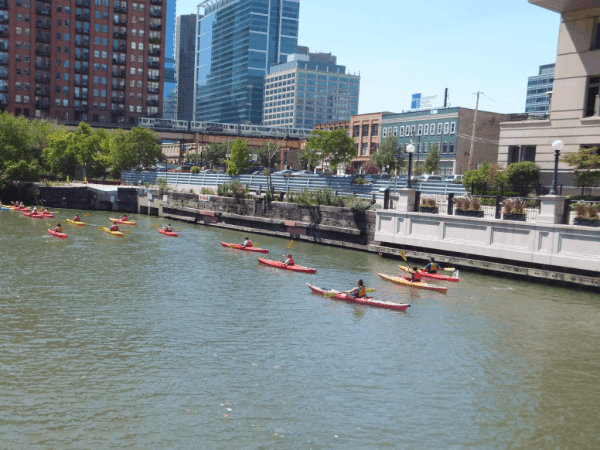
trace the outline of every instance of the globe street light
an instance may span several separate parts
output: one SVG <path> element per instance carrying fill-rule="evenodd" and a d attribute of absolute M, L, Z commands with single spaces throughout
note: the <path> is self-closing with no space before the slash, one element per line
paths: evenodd
<path fill-rule="evenodd" d="M 564 143 L 560 140 L 557 140 L 552 143 L 552 147 L 555 152 L 555 156 L 554 175 L 552 186 L 550 193 L 550 195 L 557 195 L 557 185 L 558 167 L 560 152 L 564 147 Z"/>
<path fill-rule="evenodd" d="M 411 189 L 411 172 L 412 160 L 413 154 L 415 150 L 415 146 L 411 143 L 406 148 L 409 157 L 408 168 L 408 178 L 407 187 Z"/>

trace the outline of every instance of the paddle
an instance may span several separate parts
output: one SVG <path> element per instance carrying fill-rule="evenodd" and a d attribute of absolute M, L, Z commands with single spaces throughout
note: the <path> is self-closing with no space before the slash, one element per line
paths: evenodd
<path fill-rule="evenodd" d="M 329 292 L 324 294 L 325 297 L 330 298 L 334 297 L 335 295 L 340 294 L 346 293 L 347 294 L 353 291 L 354 290 L 350 290 L 350 291 L 339 292 L 333 291 L 335 292 Z M 369 288 L 371 289 L 366 289 L 367 294 L 368 293 L 371 293 L 376 292 L 376 289 L 375 289 Z"/>
<path fill-rule="evenodd" d="M 285 257 L 289 250 L 292 246 L 294 242 L 292 239 L 290 243 L 288 246 L 287 250 L 285 252 L 282 256 L 282 257 L 286 258 Z"/>
<path fill-rule="evenodd" d="M 87 217 L 91 214 L 87 213 L 83 215 L 85 216 L 83 217 Z"/>

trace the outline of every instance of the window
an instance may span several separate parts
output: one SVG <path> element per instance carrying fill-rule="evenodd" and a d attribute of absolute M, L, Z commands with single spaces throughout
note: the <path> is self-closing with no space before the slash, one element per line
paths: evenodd
<path fill-rule="evenodd" d="M 136 71 L 137 70 L 133 67 L 130 68 L 130 73 L 131 75 L 135 75 Z"/>
<path fill-rule="evenodd" d="M 63 86 L 63 94 L 69 94 L 69 87 L 67 86 Z M 66 104 L 65 106 L 67 106 Z"/>
<path fill-rule="evenodd" d="M 140 42 L 138 46 L 139 50 L 144 50 L 144 43 Z"/>
<path fill-rule="evenodd" d="M 16 62 L 21 62 L 21 54 L 16 54 Z"/>
<path fill-rule="evenodd" d="M 423 131 L 423 125 L 421 124 L 419 124 L 418 127 L 417 135 L 420 136 L 422 135 Z"/>
<path fill-rule="evenodd" d="M 18 35 L 22 35 L 22 28 L 20 27 L 16 27 L 16 34 Z"/>
<path fill-rule="evenodd" d="M 445 154 L 447 153 L 448 149 L 448 144 L 447 142 L 443 142 L 442 147 L 442 153 Z"/>
<path fill-rule="evenodd" d="M 447 121 L 445 124 L 444 122 L 444 126 L 443 130 L 445 135 L 449 134 L 449 124 Z"/>
<path fill-rule="evenodd" d="M 592 44 L 591 49 L 593 50 L 600 49 L 600 17 L 596 17 L 595 19 L 594 30 L 592 38 Z"/>
<path fill-rule="evenodd" d="M 430 125 L 430 135 L 435 135 L 435 125 L 436 124 L 432 123 Z"/>
<path fill-rule="evenodd" d="M 15 98 L 15 102 L 19 102 L 20 104 L 21 100 L 21 95 L 16 95 Z"/>
<path fill-rule="evenodd" d="M 521 157 L 522 161 L 533 162 L 535 163 L 536 157 L 536 146 L 524 146 L 522 150 Z"/>
<path fill-rule="evenodd" d="M 448 152 L 451 154 L 453 154 L 455 151 L 455 144 L 454 142 L 450 142 L 449 144 L 449 148 Z"/>
<path fill-rule="evenodd" d="M 456 122 L 452 122 L 450 125 L 450 134 L 455 134 L 456 132 Z"/>
<path fill-rule="evenodd" d="M 382 138 L 384 138 L 384 140 L 387 136 L 387 128 L 383 128 L 382 131 Z"/>
<path fill-rule="evenodd" d="M 394 127 L 393 130 L 393 136 L 396 137 L 398 136 L 398 127 Z"/>
<path fill-rule="evenodd" d="M 423 131 L 423 135 L 428 135 L 429 133 L 429 124 L 425 124 L 424 127 Z"/>
<path fill-rule="evenodd" d="M 585 113 L 585 117 L 598 116 L 600 115 L 599 108 L 596 100 L 599 94 L 600 82 L 600 76 L 589 77 L 587 93 L 587 101 Z"/>
<path fill-rule="evenodd" d="M 62 34 L 59 32 L 56 33 L 56 38 L 57 40 L 61 40 L 62 38 Z"/>
<path fill-rule="evenodd" d="M 442 123 L 438 123 L 437 128 L 437 134 L 440 135 L 442 134 L 442 129 L 443 125 Z"/>
<path fill-rule="evenodd" d="M 131 42 L 131 49 L 132 49 L 136 50 L 137 46 L 136 42 Z"/>
<path fill-rule="evenodd" d="M 412 127 L 411 125 L 411 136 L 414 136 L 415 134 L 415 130 L 416 128 L 414 124 Z"/>
<path fill-rule="evenodd" d="M 360 135 L 360 126 L 358 125 L 354 125 L 353 128 L 353 137 L 359 137 Z"/>
<path fill-rule="evenodd" d="M 98 58 L 99 56 L 100 58 L 100 51 L 98 50 L 94 50 L 94 57 Z"/>
<path fill-rule="evenodd" d="M 21 13 L 17 13 L 16 16 L 16 20 L 18 21 L 22 21 L 22 15 Z"/>
<path fill-rule="evenodd" d="M 24 18 L 25 20 L 25 22 L 30 22 L 30 16 L 29 14 L 25 14 Z"/>
<path fill-rule="evenodd" d="M 399 127 L 399 136 L 402 137 L 404 136 L 404 126 L 400 126 L 402 127 Z"/>

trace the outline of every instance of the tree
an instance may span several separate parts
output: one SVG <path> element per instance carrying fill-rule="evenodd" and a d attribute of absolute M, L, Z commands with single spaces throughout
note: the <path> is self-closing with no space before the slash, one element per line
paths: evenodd
<path fill-rule="evenodd" d="M 229 175 L 238 175 L 244 173 L 250 166 L 249 159 L 248 142 L 238 137 L 234 142 L 231 148 L 231 156 L 228 165 L 226 173 Z"/>
<path fill-rule="evenodd" d="M 582 187 L 592 186 L 600 182 L 600 156 L 598 152 L 600 149 L 599 147 L 594 147 L 592 148 L 580 148 L 577 153 L 568 153 L 562 157 L 562 161 L 568 164 L 574 168 L 574 185 Z"/>
<path fill-rule="evenodd" d="M 190 173 L 196 174 L 201 172 L 202 170 L 201 168 L 197 166 L 193 166 L 192 168 L 191 166 Z"/>
<path fill-rule="evenodd" d="M 403 159 L 396 159 L 396 155 L 399 153 L 398 146 L 398 137 L 392 136 L 388 136 L 381 144 L 377 152 L 371 154 L 370 160 L 375 166 L 381 168 L 384 172 L 388 167 L 389 171 L 393 171 L 397 169 L 401 169 L 404 165 Z"/>
<path fill-rule="evenodd" d="M 309 164 L 316 163 L 315 165 L 322 161 L 328 163 L 331 167 L 349 163 L 357 154 L 357 150 L 353 139 L 348 136 L 346 130 L 341 127 L 334 131 L 320 130 L 313 130 L 311 138 L 307 142 L 303 156 L 305 160 L 309 160 Z"/>
<path fill-rule="evenodd" d="M 522 185 L 531 185 L 539 183 L 541 172 L 541 168 L 532 162 L 522 161 L 524 162 L 513 163 L 509 165 L 504 174 L 506 182 L 515 187 Z"/>
<path fill-rule="evenodd" d="M 373 163 L 369 162 L 368 162 L 364 164 L 363 169 L 363 170 L 365 174 L 374 175 L 379 174 L 380 171 L 379 170 Z"/>
<path fill-rule="evenodd" d="M 268 178 L 267 180 L 269 188 L 269 191 L 273 192 L 272 181 L 272 167 L 275 165 L 280 164 L 281 161 L 280 157 L 281 151 L 281 146 L 277 143 L 272 143 L 270 141 L 262 144 L 258 151 L 258 160 L 259 164 L 267 168 L 268 172 L 267 176 Z"/>
<path fill-rule="evenodd" d="M 357 172 L 357 170 L 353 163 L 347 163 L 345 166 L 344 170 L 345 174 L 350 175 L 356 174 Z"/>
<path fill-rule="evenodd" d="M 437 144 L 432 144 L 429 149 L 423 166 L 424 172 L 431 174 L 437 171 L 439 167 L 440 157 L 440 153 Z"/>
<path fill-rule="evenodd" d="M 166 159 L 162 152 L 160 140 L 155 132 L 149 129 L 140 127 L 135 127 L 131 131 L 125 132 L 120 129 L 116 130 L 111 136 L 109 145 L 110 153 L 111 172 L 114 178 L 118 178 L 122 170 L 136 168 L 142 165 L 147 166 L 155 164 L 158 160 L 162 160 Z"/>
<path fill-rule="evenodd" d="M 466 189 L 470 189 L 474 184 L 476 191 L 480 191 L 484 185 L 491 186 L 497 186 L 503 183 L 506 178 L 502 171 L 502 168 L 495 164 L 485 163 L 477 170 L 466 171 L 464 175 L 463 185 Z"/>
<path fill-rule="evenodd" d="M 225 165 L 226 156 L 227 152 L 227 144 L 219 143 L 209 143 L 206 147 L 202 152 L 202 160 L 206 162 L 211 168 L 213 168 Z"/>

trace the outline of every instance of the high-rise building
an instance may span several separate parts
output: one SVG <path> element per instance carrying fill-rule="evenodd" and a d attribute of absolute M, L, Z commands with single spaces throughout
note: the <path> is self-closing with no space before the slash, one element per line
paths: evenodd
<path fill-rule="evenodd" d="M 195 103 L 194 100 L 194 77 L 195 53 L 196 31 L 196 14 L 177 16 L 176 31 L 175 54 L 175 66 L 177 85 L 177 92 L 175 112 L 175 118 L 179 120 L 185 120 L 189 121 L 193 120 Z"/>
<path fill-rule="evenodd" d="M 549 64 L 540 66 L 538 75 L 529 77 L 528 81 L 525 112 L 528 113 L 541 114 L 541 115 L 550 113 L 550 97 L 546 94 L 552 91 L 553 87 L 555 64 Z"/>
<path fill-rule="evenodd" d="M 271 67 L 265 82 L 263 124 L 267 126 L 282 127 L 311 128 L 320 123 L 340 121 L 349 121 L 351 116 L 358 113 L 360 81 L 360 75 L 353 75 L 346 73 L 346 67 L 325 61 L 338 61 L 334 55 L 321 53 L 314 53 L 289 55 L 287 62 L 275 64 Z"/>
<path fill-rule="evenodd" d="M 287 56 L 296 53 L 297 49 L 299 10 L 299 0 L 206 0 L 199 5 L 197 33 L 195 87 L 196 104 L 195 119 L 199 121 L 209 121 L 229 123 L 262 123 L 264 84 L 265 78 L 272 64 L 287 61 Z"/>
<path fill-rule="evenodd" d="M 162 0 L 138 1 L 134 2 L 101 0 L 59 0 L 51 1 L 10 0 L 11 6 L 7 0 L 0 0 L 0 107 L 15 114 L 39 118 L 46 117 L 64 120 L 79 120 L 120 123 L 136 123 L 137 118 L 147 116 L 158 117 L 162 112 L 161 78 L 163 71 L 162 43 L 165 37 L 162 21 Z"/>

